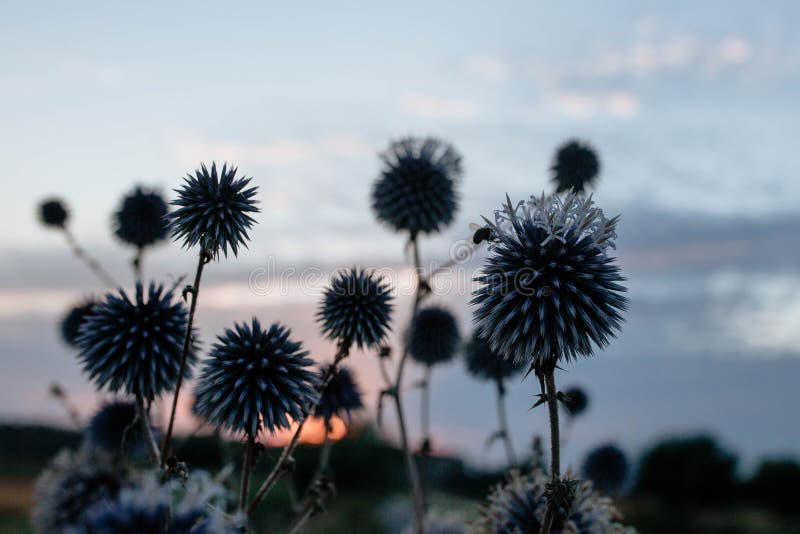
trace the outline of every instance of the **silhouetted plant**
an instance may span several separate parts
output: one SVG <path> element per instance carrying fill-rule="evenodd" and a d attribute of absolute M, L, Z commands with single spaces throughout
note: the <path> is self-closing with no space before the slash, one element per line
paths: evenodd
<path fill-rule="evenodd" d="M 69 345 L 74 347 L 78 346 L 77 340 L 80 334 L 80 329 L 85 319 L 91 312 L 93 308 L 97 303 L 95 299 L 90 298 L 71 308 L 67 314 L 62 318 L 60 326 L 62 339 Z"/>
<path fill-rule="evenodd" d="M 551 169 L 553 175 L 552 179 L 556 186 L 556 191 L 560 193 L 573 191 L 577 193 L 582 193 L 594 184 L 600 170 L 600 163 L 596 152 L 589 144 L 576 140 L 571 140 L 566 142 L 557 149 Z"/>
<path fill-rule="evenodd" d="M 582 475 L 593 482 L 595 487 L 602 492 L 612 494 L 621 490 L 627 480 L 629 472 L 628 460 L 624 452 L 616 444 L 607 444 L 594 448 L 587 456 L 582 467 Z"/>
<path fill-rule="evenodd" d="M 731 453 L 723 449 L 713 438 L 706 436 L 667 439 L 644 453 L 639 463 L 636 487 L 636 492 L 652 495 L 671 503 L 699 505 L 725 502 L 733 493 L 735 486 L 735 475 L 736 457 Z"/>
<path fill-rule="evenodd" d="M 428 280 L 423 277 L 418 241 L 419 235 L 439 232 L 452 222 L 458 207 L 457 186 L 460 180 L 462 171 L 460 154 L 450 145 L 433 138 L 419 138 L 409 137 L 392 143 L 381 156 L 383 168 L 372 189 L 372 207 L 378 221 L 399 232 L 407 233 L 409 245 L 412 254 L 417 284 L 412 307 L 411 318 L 415 316 L 419 305 L 430 292 Z M 397 365 L 394 377 L 390 377 L 386 365 L 387 356 L 379 359 L 386 386 L 380 395 L 381 402 L 385 395 L 393 400 L 397 415 L 400 436 L 414 509 L 414 527 L 416 534 L 423 534 L 424 506 L 422 492 L 415 462 L 410 449 L 401 396 L 404 371 L 409 352 L 407 343 Z"/>
<path fill-rule="evenodd" d="M 236 178 L 237 168 L 224 164 L 219 174 L 213 161 L 210 172 L 203 163 L 200 169 L 185 177 L 183 186 L 175 190 L 177 198 L 170 203 L 178 208 L 168 215 L 171 222 L 171 234 L 174 240 L 182 240 L 186 249 L 199 244 L 198 262 L 193 284 L 183 289 L 184 296 L 191 294 L 188 321 L 186 327 L 178 381 L 175 389 L 170 416 L 161 451 L 162 463 L 167 461 L 183 375 L 190 349 L 194 316 L 197 304 L 204 265 L 219 256 L 220 250 L 226 257 L 229 247 L 236 257 L 240 246 L 245 246 L 249 238 L 248 231 L 256 221 L 250 215 L 259 211 L 255 197 L 258 187 L 248 187 L 252 178 Z"/>
<path fill-rule="evenodd" d="M 589 405 L 589 397 L 585 390 L 579 386 L 573 386 L 564 390 L 564 405 L 569 416 L 573 418 L 580 416 L 585 412 Z"/>
<path fill-rule="evenodd" d="M 559 430 L 557 400 L 564 400 L 564 395 L 555 388 L 555 368 L 579 357 L 592 355 L 595 347 L 604 348 L 621 327 L 623 311 L 627 310 L 626 288 L 618 283 L 624 280 L 607 249 L 614 249 L 615 229 L 619 217 L 607 219 L 593 201 L 571 194 L 534 197 L 527 202 L 512 203 L 510 199 L 495 213 L 494 222 L 487 219 L 489 253 L 481 273 L 475 279 L 480 285 L 473 293 L 474 319 L 479 334 L 487 340 L 491 349 L 506 358 L 527 363 L 540 380 L 541 392 L 538 404 L 548 403 L 551 432 L 551 484 L 560 484 Z M 549 533 L 555 507 L 551 505 L 541 534 Z"/>
<path fill-rule="evenodd" d="M 136 279 L 140 280 L 141 274 L 143 253 L 146 248 L 165 240 L 169 231 L 168 207 L 166 202 L 159 193 L 137 185 L 134 190 L 123 198 L 121 204 L 115 213 L 113 218 L 115 235 L 123 242 L 136 248 L 136 254 L 133 260 L 133 265 Z"/>
<path fill-rule="evenodd" d="M 505 380 L 521 372 L 526 366 L 525 362 L 517 362 L 513 360 L 504 358 L 491 350 L 490 345 L 475 331 L 465 347 L 465 361 L 468 372 L 473 376 L 481 380 L 486 380 L 494 382 L 497 391 L 496 395 L 499 429 L 489 437 L 488 445 L 495 439 L 502 439 L 505 446 L 509 465 L 515 466 L 517 462 L 509 430 L 505 405 Z"/>

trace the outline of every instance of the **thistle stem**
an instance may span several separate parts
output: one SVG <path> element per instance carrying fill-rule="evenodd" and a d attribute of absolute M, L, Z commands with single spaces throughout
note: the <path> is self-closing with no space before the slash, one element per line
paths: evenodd
<path fill-rule="evenodd" d="M 498 378 L 496 381 L 497 391 L 497 395 L 496 399 L 497 403 L 497 413 L 500 426 L 500 431 L 502 434 L 509 464 L 512 468 L 517 465 L 517 460 L 510 435 L 505 403 L 505 388 L 502 379 Z"/>
<path fill-rule="evenodd" d="M 548 371 L 544 377 L 549 415 L 551 442 L 550 475 L 550 479 L 552 483 L 557 483 L 560 479 L 560 453 L 559 430 L 559 422 L 557 393 L 554 376 L 555 370 L 553 369 Z M 540 534 L 550 534 L 555 514 L 555 508 L 549 499 L 547 506 L 544 519 L 541 527 Z"/>
<path fill-rule="evenodd" d="M 303 416 L 296 429 L 289 443 L 284 448 L 275 465 L 259 489 L 247 508 L 247 515 L 251 514 L 267 494 L 288 470 L 288 463 L 292 453 L 298 444 L 300 435 L 305 424 L 314 412 L 321 400 L 324 391 L 331 381 L 340 362 L 348 356 L 351 344 L 349 340 L 341 344 L 332 364 L 328 368 L 319 387 L 317 395 L 313 403 L 304 410 Z"/>
<path fill-rule="evenodd" d="M 161 460 L 158 447 L 152 432 L 148 415 L 145 409 L 143 397 L 139 394 L 137 394 L 135 399 L 137 420 L 138 419 L 142 427 L 142 432 L 148 447 L 151 458 L 155 466 L 160 465 Z"/>
<path fill-rule="evenodd" d="M 66 240 L 74 256 L 86 264 L 89 269 L 107 286 L 112 288 L 121 287 L 115 280 L 102 266 L 97 260 L 93 257 L 79 244 L 74 236 L 68 228 L 64 227 L 63 230 Z"/>
<path fill-rule="evenodd" d="M 253 466 L 253 457 L 255 445 L 255 438 L 248 433 L 244 454 L 240 492 L 238 507 L 238 511 L 242 513 L 247 503 L 250 478 L 250 473 Z"/>
<path fill-rule="evenodd" d="M 397 412 L 401 441 L 410 488 L 414 513 L 415 534 L 424 534 L 423 520 L 424 514 L 424 503 L 418 470 L 410 448 L 401 397 L 401 389 L 404 367 L 409 354 L 407 343 L 402 356 L 398 365 L 396 377 L 392 390 Z M 420 289 L 422 285 L 421 265 L 418 241 L 416 235 L 411 235 L 411 241 L 413 252 L 415 271 L 417 278 L 417 286 L 412 311 L 412 319 L 416 313 L 423 296 Z"/>
<path fill-rule="evenodd" d="M 428 472 L 428 458 L 431 444 L 430 437 L 430 388 L 431 372 L 432 366 L 426 364 L 422 386 L 420 408 L 421 406 L 421 428 L 423 441 L 420 451 L 420 471 L 419 475 L 422 494 L 423 504 L 427 505 L 428 499 L 426 483 Z"/>
<path fill-rule="evenodd" d="M 131 263 L 133 268 L 135 281 L 140 284 L 142 280 L 142 267 L 144 251 L 143 247 L 137 247 L 137 251 Z"/>
<path fill-rule="evenodd" d="M 200 253 L 193 286 L 191 293 L 192 298 L 184 337 L 184 342 L 176 385 L 175 393 L 173 399 L 167 431 L 165 435 L 161 451 L 162 463 L 163 468 L 170 451 L 170 443 L 173 431 L 176 412 L 179 396 L 187 361 L 189 351 L 191 346 L 193 322 L 198 299 L 201 279 L 204 266 L 209 260 L 209 253 L 203 249 Z"/>

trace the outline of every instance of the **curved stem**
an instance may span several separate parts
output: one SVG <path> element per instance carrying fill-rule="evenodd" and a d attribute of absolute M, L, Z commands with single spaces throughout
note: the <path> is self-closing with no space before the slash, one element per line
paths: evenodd
<path fill-rule="evenodd" d="M 175 393 L 173 399 L 167 431 L 165 435 L 161 451 L 162 463 L 163 468 L 170 451 L 170 443 L 173 431 L 175 417 L 179 396 L 187 361 L 189 351 L 191 346 L 193 322 L 198 299 L 201 279 L 204 266 L 209 260 L 208 253 L 204 250 L 200 252 L 193 286 L 191 293 L 191 301 L 188 318 L 185 331 L 184 342 L 176 385 Z"/>
<path fill-rule="evenodd" d="M 292 453 L 298 444 L 300 435 L 305 424 L 314 412 L 320 401 L 323 393 L 325 389 L 331 381 L 339 363 L 348 356 L 351 344 L 351 342 L 347 341 L 342 343 L 339 350 L 335 356 L 333 364 L 329 366 L 323 379 L 319 387 L 318 394 L 313 403 L 304 410 L 303 418 L 299 423 L 289 443 L 284 448 L 278 460 L 264 482 L 262 484 L 247 508 L 247 514 L 250 515 L 267 494 L 288 470 L 288 464 Z"/>
<path fill-rule="evenodd" d="M 560 454 L 559 431 L 559 422 L 557 393 L 554 375 L 555 371 L 554 369 L 547 372 L 544 378 L 546 391 L 549 415 L 551 442 L 550 475 L 550 479 L 553 484 L 560 480 Z M 540 532 L 540 534 L 549 534 L 551 530 L 553 521 L 555 514 L 555 508 L 552 501 L 548 501 L 547 508 Z"/>
<path fill-rule="evenodd" d="M 393 387 L 393 396 L 398 417 L 398 422 L 405 463 L 410 487 L 414 513 L 415 529 L 416 534 L 423 534 L 424 530 L 423 522 L 424 512 L 424 504 L 418 470 L 410 448 L 401 397 L 401 389 L 404 367 L 409 355 L 407 344 L 405 345 L 402 356 L 398 365 L 396 377 Z M 421 272 L 421 264 L 417 236 L 411 235 L 411 242 L 413 251 L 415 271 L 418 283 L 412 310 L 412 320 L 418 309 L 422 296 L 420 289 L 422 281 Z"/>
<path fill-rule="evenodd" d="M 131 263 L 133 268 L 135 281 L 140 284 L 142 280 L 142 273 L 143 267 L 142 267 L 144 251 L 143 247 L 137 247 L 137 251 Z"/>
<path fill-rule="evenodd" d="M 505 446 L 509 464 L 512 468 L 517 465 L 517 460 L 510 435 L 505 404 L 505 388 L 502 379 L 496 379 L 497 393 L 496 399 L 497 403 L 497 412 L 500 428 Z"/>
<path fill-rule="evenodd" d="M 247 503 L 250 477 L 250 473 L 253 465 L 253 456 L 255 445 L 255 438 L 249 435 L 248 435 L 244 453 L 242 477 L 241 481 L 239 502 L 238 505 L 238 511 L 241 513 Z"/>
<path fill-rule="evenodd" d="M 83 261 L 92 272 L 108 287 L 121 287 L 107 271 L 102 266 L 97 260 L 93 257 L 79 244 L 74 236 L 68 228 L 64 227 L 63 231 L 68 244 L 72 252 L 79 260 Z"/>
<path fill-rule="evenodd" d="M 142 432 L 148 447 L 151 458 L 155 466 L 159 465 L 161 460 L 159 454 L 159 450 L 154 438 L 147 413 L 144 406 L 144 401 L 141 395 L 136 395 L 135 403 L 136 405 L 136 415 L 142 427 Z"/>

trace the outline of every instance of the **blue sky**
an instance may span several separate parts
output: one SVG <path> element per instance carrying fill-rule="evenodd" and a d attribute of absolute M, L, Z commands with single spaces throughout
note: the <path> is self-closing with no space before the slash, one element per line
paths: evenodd
<path fill-rule="evenodd" d="M 59 236 L 36 225 L 33 208 L 44 195 L 61 194 L 72 208 L 75 233 L 122 278 L 127 257 L 110 235 L 107 222 L 121 194 L 138 181 L 168 191 L 201 161 L 230 160 L 259 185 L 263 211 L 250 248 L 239 260 L 216 263 L 207 278 L 216 292 L 200 316 L 206 337 L 252 314 L 285 321 L 325 355 L 313 322 L 313 297 L 254 296 L 247 286 L 251 271 L 273 259 L 281 266 L 317 266 L 325 271 L 355 262 L 376 266 L 403 265 L 403 240 L 373 222 L 368 193 L 378 170 L 377 153 L 393 138 L 410 133 L 445 137 L 463 152 L 466 169 L 458 219 L 446 233 L 423 244 L 425 258 L 443 259 L 471 222 L 494 210 L 507 192 L 517 199 L 549 188 L 547 170 L 554 147 L 570 136 L 591 140 L 601 154 L 603 169 L 595 199 L 609 212 L 622 213 L 618 256 L 630 280 L 632 308 L 625 332 L 609 351 L 569 372 L 595 392 L 597 412 L 575 429 L 574 455 L 597 442 L 615 438 L 634 451 L 662 433 L 708 428 L 748 454 L 797 452 L 800 430 L 785 421 L 800 398 L 786 376 L 800 372 L 797 354 L 800 304 L 796 145 L 800 115 L 796 95 L 800 85 L 800 6 L 790 1 L 767 3 L 617 2 L 422 3 L 253 4 L 143 3 L 127 6 L 96 2 L 4 2 L 0 24 L 0 150 L 5 167 L 0 208 L 0 330 L 6 342 L 2 355 L 15 369 L 3 377 L 1 416 L 55 419 L 60 415 L 41 392 L 50 379 L 60 377 L 83 398 L 92 398 L 69 354 L 55 336 L 54 320 L 76 297 L 99 288 L 67 254 Z M 482 435 L 492 429 L 475 427 L 458 408 L 463 397 L 480 399 L 470 412 L 492 414 L 491 390 L 479 390 L 455 367 L 443 370 L 433 421 L 447 431 L 444 445 L 456 448 L 472 439 L 465 452 L 480 462 Z M 157 279 L 191 270 L 192 257 L 175 246 L 162 247 L 147 260 L 148 273 Z M 526 411 L 530 395 L 525 382 L 513 394 L 521 444 L 544 419 Z M 464 295 L 439 295 L 458 309 L 466 332 L 470 327 Z M 366 354 L 356 365 L 366 378 L 377 376 Z M 754 388 L 770 392 L 748 404 L 737 397 Z M 680 400 L 671 405 L 665 399 L 673 390 Z M 630 399 L 649 390 L 649 400 Z"/>

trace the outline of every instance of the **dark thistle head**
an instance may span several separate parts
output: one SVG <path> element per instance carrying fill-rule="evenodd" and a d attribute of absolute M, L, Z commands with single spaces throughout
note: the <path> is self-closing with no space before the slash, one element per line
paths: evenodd
<path fill-rule="evenodd" d="M 454 315 L 445 308 L 437 306 L 429 306 L 418 310 L 412 320 L 407 336 L 408 349 L 410 354 L 416 361 L 429 365 L 434 365 L 452 360 L 458 349 L 460 341 L 460 335 L 457 321 Z"/>
<path fill-rule="evenodd" d="M 141 284 L 137 282 L 135 299 L 131 300 L 123 289 L 116 294 L 109 293 L 84 320 L 78 342 L 80 352 L 78 356 L 84 369 L 99 388 L 105 388 L 110 391 L 142 396 L 147 399 L 152 399 L 174 388 L 178 378 L 183 346 L 183 341 L 187 320 L 187 310 L 179 300 L 173 301 L 173 293 L 151 283 L 147 292 Z M 194 350 L 190 350 L 184 377 L 190 376 L 190 368 L 196 358 Z"/>
<path fill-rule="evenodd" d="M 60 326 L 62 339 L 69 345 L 74 347 L 78 346 L 77 340 L 80 334 L 80 329 L 85 319 L 92 311 L 97 302 L 93 299 L 87 299 L 87 300 L 73 307 L 62 319 Z"/>
<path fill-rule="evenodd" d="M 137 186 L 134 190 L 123 198 L 121 205 L 115 213 L 113 218 L 115 235 L 124 242 L 140 248 L 153 245 L 165 239 L 169 230 L 167 217 L 168 207 L 165 201 L 160 194 L 154 191 Z"/>
<path fill-rule="evenodd" d="M 47 199 L 40 204 L 39 209 L 39 216 L 40 220 L 45 226 L 57 228 L 61 229 L 65 228 L 69 217 L 69 213 L 64 203 L 59 199 Z"/>
<path fill-rule="evenodd" d="M 474 332 L 470 341 L 466 344 L 464 353 L 467 369 L 470 374 L 479 379 L 486 380 L 504 380 L 513 376 L 522 371 L 525 366 L 525 362 L 516 362 L 512 359 L 508 359 L 492 351 L 487 341 L 481 337 L 477 331 Z"/>
<path fill-rule="evenodd" d="M 384 165 L 381 174 L 372 189 L 372 206 L 378 220 L 398 231 L 407 231 L 412 235 L 423 233 L 429 234 L 437 232 L 451 223 L 458 208 L 458 198 L 456 187 L 462 173 L 460 154 L 450 145 L 434 138 L 419 138 L 409 137 L 391 143 L 388 149 L 380 155 Z"/>
<path fill-rule="evenodd" d="M 597 489 L 606 493 L 614 493 L 621 489 L 627 480 L 629 472 L 629 464 L 625 454 L 616 444 L 606 444 L 593 449 L 587 456 L 582 467 L 583 476 L 592 481 Z"/>
<path fill-rule="evenodd" d="M 564 403 L 570 416 L 572 417 L 576 417 L 584 413 L 588 407 L 589 401 L 588 395 L 580 386 L 574 386 L 564 390 Z"/>
<path fill-rule="evenodd" d="M 549 479 L 541 470 L 535 469 L 525 476 L 514 470 L 510 472 L 505 483 L 497 485 L 490 493 L 487 503 L 480 510 L 477 523 L 478 531 L 485 534 L 538 534 L 545 516 L 548 502 L 547 492 Z M 570 483 L 570 505 L 558 508 L 550 531 L 554 534 L 580 533 L 633 534 L 636 531 L 614 521 L 620 516 L 611 500 L 594 492 L 590 482 L 574 482 Z"/>
<path fill-rule="evenodd" d="M 376 347 L 383 342 L 389 329 L 390 316 L 393 308 L 390 288 L 383 278 L 377 276 L 374 272 L 353 267 L 347 270 L 341 270 L 333 276 L 330 286 L 326 289 L 316 318 L 321 324 L 323 334 L 330 339 L 346 344 L 356 343 L 359 349 Z"/>
<path fill-rule="evenodd" d="M 216 258 L 220 250 L 227 257 L 229 247 L 234 255 L 238 255 L 239 246 L 247 247 L 246 243 L 249 239 L 248 231 L 256 221 L 249 214 L 261 211 L 255 205 L 259 202 L 254 199 L 258 187 L 247 187 L 252 178 L 236 178 L 237 168 L 224 165 L 218 173 L 216 164 L 212 163 L 210 172 L 204 164 L 193 175 L 187 175 L 182 186 L 174 191 L 179 196 L 170 203 L 178 208 L 169 215 L 172 222 L 172 237 L 177 240 L 183 240 L 183 246 L 188 248 L 199 244 L 203 250 L 209 250 Z"/>
<path fill-rule="evenodd" d="M 146 445 L 140 424 L 137 419 L 136 409 L 133 402 L 116 400 L 106 403 L 98 410 L 88 423 L 85 433 L 86 442 L 89 446 L 106 452 L 113 455 L 126 455 L 141 456 L 147 452 Z"/>
<path fill-rule="evenodd" d="M 556 185 L 557 192 L 571 192 L 582 193 L 589 187 L 593 185 L 599 173 L 600 163 L 596 152 L 589 144 L 576 140 L 570 140 L 562 145 L 557 149 L 551 169 L 553 173 L 553 181 Z"/>
<path fill-rule="evenodd" d="M 119 474 L 101 457 L 90 455 L 84 451 L 78 452 L 62 451 L 50 463 L 36 481 L 34 492 L 34 507 L 32 513 L 32 523 L 36 532 L 69 532 L 81 525 L 88 509 L 96 503 L 108 503 L 116 497 L 123 483 Z"/>
<path fill-rule="evenodd" d="M 290 339 L 290 330 L 277 323 L 264 330 L 255 317 L 250 325 L 243 323 L 234 325 L 234 330 L 226 329 L 214 345 L 200 373 L 196 391 L 195 411 L 212 424 L 221 428 L 255 437 L 262 427 L 272 433 L 280 429 L 290 427 L 289 417 L 297 422 L 303 418 L 304 409 L 316 399 L 316 376 L 312 368 L 313 362 L 302 348 L 301 343 Z"/>
<path fill-rule="evenodd" d="M 328 385 L 323 391 L 319 403 L 316 408 L 314 415 L 323 418 L 326 428 L 331 429 L 331 421 L 333 417 L 350 420 L 351 412 L 363 408 L 361 393 L 350 369 L 344 366 L 337 366 Z M 324 365 L 319 371 L 318 375 L 320 383 L 329 370 L 330 365 Z"/>
<path fill-rule="evenodd" d="M 486 339 L 493 350 L 515 360 L 528 362 L 531 369 L 552 369 L 559 362 L 591 355 L 595 346 L 604 348 L 621 327 L 623 311 L 627 309 L 626 288 L 618 283 L 624 281 L 619 268 L 606 252 L 614 246 L 616 218 L 606 219 L 592 201 L 572 194 L 532 197 L 530 201 L 513 206 L 510 201 L 495 213 L 495 223 L 490 223 L 493 235 L 488 256 L 480 275 L 474 279 L 481 285 L 473 294 L 474 320 L 480 335 Z"/>

